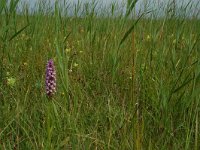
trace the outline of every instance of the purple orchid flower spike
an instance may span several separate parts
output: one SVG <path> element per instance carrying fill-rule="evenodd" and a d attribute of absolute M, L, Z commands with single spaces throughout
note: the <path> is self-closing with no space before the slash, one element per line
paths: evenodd
<path fill-rule="evenodd" d="M 52 97 L 56 92 L 56 73 L 54 63 L 52 59 L 50 59 L 47 64 L 46 69 L 46 93 L 48 97 Z"/>

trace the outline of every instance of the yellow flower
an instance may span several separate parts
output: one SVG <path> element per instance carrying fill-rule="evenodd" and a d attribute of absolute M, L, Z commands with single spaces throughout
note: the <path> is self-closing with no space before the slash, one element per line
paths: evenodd
<path fill-rule="evenodd" d="M 65 49 L 66 53 L 70 53 L 71 49 L 69 48 L 67 48 Z"/>
<path fill-rule="evenodd" d="M 150 41 L 151 37 L 150 35 L 147 35 L 147 41 Z"/>
<path fill-rule="evenodd" d="M 28 64 L 29 63 L 25 62 L 24 61 L 23 66 L 27 66 Z"/>
<path fill-rule="evenodd" d="M 84 29 L 82 27 L 80 30 L 81 33 L 84 33 Z"/>
<path fill-rule="evenodd" d="M 78 64 L 76 63 L 74 63 L 74 67 L 78 67 Z"/>
<path fill-rule="evenodd" d="M 11 87 L 14 87 L 16 82 L 16 79 L 12 77 L 8 78 L 7 79 L 7 85 Z"/>
<path fill-rule="evenodd" d="M 23 38 L 27 37 L 26 36 L 24 33 L 20 36 Z"/>
<path fill-rule="evenodd" d="M 173 42 L 173 44 L 176 44 L 176 39 L 174 39 Z"/>

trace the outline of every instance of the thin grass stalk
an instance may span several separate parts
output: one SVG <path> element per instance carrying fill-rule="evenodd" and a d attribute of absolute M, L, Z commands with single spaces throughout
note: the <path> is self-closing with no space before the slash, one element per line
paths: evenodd
<path fill-rule="evenodd" d="M 136 59 L 136 55 L 135 40 L 135 31 L 133 31 L 132 34 L 132 56 L 133 54 L 132 63 L 132 100 L 134 105 L 135 103 L 136 109 L 136 121 L 134 122 L 135 126 L 134 124 L 136 131 L 134 133 L 135 145 L 135 149 L 137 150 L 141 150 L 142 148 L 142 117 L 140 103 L 140 88 L 135 77 L 136 73 L 136 66 L 135 68 L 136 61 L 135 63 Z"/>
<path fill-rule="evenodd" d="M 199 126 L 198 121 L 198 112 L 197 110 L 196 120 L 195 124 L 196 122 L 195 133 L 195 145 L 194 149 L 197 150 L 198 150 L 198 130 Z"/>

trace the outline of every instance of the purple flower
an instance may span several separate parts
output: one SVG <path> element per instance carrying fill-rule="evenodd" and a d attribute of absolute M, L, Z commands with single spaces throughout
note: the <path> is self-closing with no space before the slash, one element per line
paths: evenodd
<path fill-rule="evenodd" d="M 46 68 L 46 92 L 47 96 L 52 97 L 56 92 L 56 73 L 54 64 L 52 59 L 48 61 Z"/>

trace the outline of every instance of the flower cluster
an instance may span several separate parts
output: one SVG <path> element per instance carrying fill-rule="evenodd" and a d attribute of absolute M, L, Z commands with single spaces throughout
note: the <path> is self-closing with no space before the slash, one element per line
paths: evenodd
<path fill-rule="evenodd" d="M 8 78 L 7 79 L 7 85 L 11 87 L 14 87 L 16 82 L 16 79 L 12 77 Z"/>
<path fill-rule="evenodd" d="M 47 96 L 52 97 L 56 92 L 56 74 L 55 67 L 53 61 L 54 60 L 49 60 L 46 67 L 46 92 Z"/>

